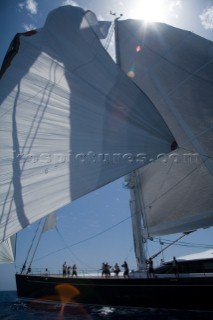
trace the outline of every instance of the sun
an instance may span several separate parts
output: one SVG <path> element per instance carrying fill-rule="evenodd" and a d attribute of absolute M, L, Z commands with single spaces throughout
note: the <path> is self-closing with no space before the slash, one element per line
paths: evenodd
<path fill-rule="evenodd" d="M 147 21 L 163 21 L 165 17 L 166 6 L 165 1 L 166 0 L 138 0 L 138 3 L 133 7 L 129 10 L 130 16 L 130 18 L 137 19 L 141 19 Z"/>

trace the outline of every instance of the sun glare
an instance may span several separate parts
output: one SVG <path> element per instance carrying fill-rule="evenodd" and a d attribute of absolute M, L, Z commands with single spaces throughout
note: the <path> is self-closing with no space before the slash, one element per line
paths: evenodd
<path fill-rule="evenodd" d="M 140 0 L 137 5 L 131 8 L 129 12 L 131 16 L 131 18 L 137 19 L 141 19 L 147 21 L 161 21 L 164 19 L 165 15 L 166 6 L 165 4 L 165 0 Z"/>

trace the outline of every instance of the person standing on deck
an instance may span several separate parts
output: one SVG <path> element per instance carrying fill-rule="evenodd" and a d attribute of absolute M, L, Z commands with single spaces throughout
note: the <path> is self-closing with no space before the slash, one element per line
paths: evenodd
<path fill-rule="evenodd" d="M 148 270 L 150 279 L 151 278 L 155 277 L 154 276 L 153 261 L 151 257 L 150 257 L 147 263 L 149 264 L 149 269 Z"/>
<path fill-rule="evenodd" d="M 64 277 L 66 277 L 67 273 L 67 265 L 65 261 L 62 267 L 63 278 Z"/>
<path fill-rule="evenodd" d="M 114 266 L 114 269 L 113 270 L 115 274 L 115 277 L 118 278 L 119 276 L 120 268 L 117 262 Z"/>
<path fill-rule="evenodd" d="M 72 277 L 75 276 L 77 277 L 77 267 L 75 263 L 72 268 Z"/>
<path fill-rule="evenodd" d="M 128 265 L 126 261 L 123 262 L 125 263 L 121 266 L 124 268 L 124 273 L 123 274 L 124 278 L 128 278 L 129 276 L 129 269 Z"/>
<path fill-rule="evenodd" d="M 68 277 L 70 277 L 71 271 L 71 266 L 69 265 L 67 269 L 67 273 Z"/>
<path fill-rule="evenodd" d="M 177 261 L 175 257 L 173 257 L 172 265 L 173 271 L 173 272 L 177 278 L 178 276 L 179 278 L 178 265 Z"/>

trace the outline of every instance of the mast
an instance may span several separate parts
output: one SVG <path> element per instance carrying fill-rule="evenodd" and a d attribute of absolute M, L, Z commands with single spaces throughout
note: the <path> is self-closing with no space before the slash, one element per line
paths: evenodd
<path fill-rule="evenodd" d="M 130 203 L 132 225 L 134 248 L 137 265 L 138 270 L 143 271 L 147 269 L 146 257 L 145 242 L 143 235 L 143 213 L 139 191 L 138 187 L 139 179 L 137 179 L 137 170 L 127 175 L 125 179 L 126 183 L 125 187 L 129 189 L 131 198 Z M 115 29 L 115 46 L 116 62 L 120 67 L 120 57 L 119 46 L 117 45 L 118 41 L 117 23 L 118 19 L 123 15 L 121 14 L 117 19 L 116 17 L 114 21 Z"/>
<path fill-rule="evenodd" d="M 117 45 L 118 37 L 117 26 L 117 22 L 123 15 L 124 14 L 120 14 L 120 16 L 114 19 L 114 26 L 115 42 L 115 55 L 116 63 L 119 67 L 120 65 L 120 61 L 119 46 Z M 113 15 L 116 16 L 116 14 L 111 12 L 109 13 Z"/>
<path fill-rule="evenodd" d="M 132 222 L 133 237 L 135 254 L 137 263 L 138 270 L 143 271 L 145 271 L 147 266 L 146 259 L 145 241 L 143 235 L 143 208 L 142 208 L 140 196 L 139 191 L 139 180 L 137 176 L 137 171 L 133 171 L 135 172 L 130 173 L 125 179 L 127 183 L 126 186 L 130 191 L 131 200 L 130 201 L 131 216 Z"/>
<path fill-rule="evenodd" d="M 114 33 L 116 21 L 123 15 L 121 13 L 120 16 L 116 18 L 116 13 L 113 13 L 111 10 L 110 13 L 111 15 L 115 16 L 115 18 L 111 24 L 106 40 L 105 46 L 104 46 L 106 51 L 108 51 L 109 45 L 112 39 Z M 117 63 L 118 65 L 118 62 Z"/>

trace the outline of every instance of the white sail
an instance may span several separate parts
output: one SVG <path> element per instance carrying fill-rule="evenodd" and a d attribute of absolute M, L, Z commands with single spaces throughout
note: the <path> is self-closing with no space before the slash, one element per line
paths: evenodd
<path fill-rule="evenodd" d="M 160 23 L 154 23 L 146 24 L 141 21 L 133 20 L 117 21 L 117 48 L 119 63 L 121 67 L 143 91 L 147 94 L 166 121 L 178 144 L 178 149 L 166 156 L 161 158 L 138 171 L 140 182 L 138 186 L 141 192 L 141 203 L 144 213 L 144 231 L 149 236 L 188 231 L 213 225 L 213 107 L 213 43 L 195 34 Z"/>
<path fill-rule="evenodd" d="M 21 35 L 16 37 L 13 48 L 19 45 L 17 53 L 10 62 L 8 54 L 3 65 L 0 87 L 0 136 L 0 175 L 1 180 L 0 197 L 1 215 L 0 220 L 0 242 L 37 220 L 70 202 L 118 178 L 147 163 L 147 159 L 156 158 L 159 153 L 170 151 L 170 146 L 174 139 L 163 119 L 147 97 L 118 67 L 103 48 L 94 30 L 94 22 L 91 28 L 84 11 L 78 7 L 64 6 L 52 11 L 48 16 L 44 27 L 31 36 Z"/>
<path fill-rule="evenodd" d="M 0 263 L 12 263 L 15 261 L 16 243 L 16 235 L 15 235 L 0 243 Z"/>
<path fill-rule="evenodd" d="M 152 236 L 189 231 L 207 227 L 213 225 L 213 199 L 212 195 L 213 185 L 213 179 L 205 166 L 198 157 L 189 156 L 184 154 L 183 150 L 179 149 L 174 153 L 166 157 L 162 158 L 143 168 L 138 170 L 138 176 L 139 182 L 137 187 L 140 189 L 144 220 L 144 228 L 143 232 L 144 236 Z"/>
<path fill-rule="evenodd" d="M 42 233 L 43 233 L 52 229 L 56 228 L 57 224 L 56 217 L 56 212 L 52 212 L 54 213 L 51 213 L 47 216 L 46 217 L 45 222 L 43 226 Z"/>

